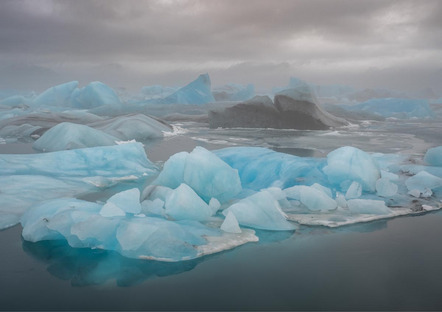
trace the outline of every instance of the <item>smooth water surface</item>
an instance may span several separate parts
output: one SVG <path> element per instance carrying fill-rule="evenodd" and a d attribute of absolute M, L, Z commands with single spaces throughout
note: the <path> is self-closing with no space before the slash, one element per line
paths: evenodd
<path fill-rule="evenodd" d="M 70 248 L 64 241 L 32 243 L 22 241 L 20 225 L 0 232 L 0 244 L 2 251 L 0 270 L 0 310 L 326 310 L 442 310 L 442 269 L 442 246 L 439 242 L 442 232 L 442 211 L 423 215 L 385 220 L 333 229 L 302 226 L 295 232 L 275 232 L 257 231 L 260 242 L 247 244 L 232 250 L 190 261 L 171 263 L 129 259 L 108 251 Z M 180 124 L 181 134 L 144 144 L 149 159 L 160 163 L 176 152 L 192 150 L 197 144 L 211 150 L 229 146 L 262 146 L 301 156 L 325 157 L 328 152 L 343 145 L 352 145 L 370 152 L 401 153 L 421 157 L 430 146 L 442 145 L 440 133 L 442 126 L 436 121 L 390 121 L 372 123 L 331 131 L 307 131 L 260 129 L 209 129 L 203 125 L 194 123 Z M 0 153 L 26 153 L 33 152 L 30 144 L 2 144 Z M 105 195 L 95 194 L 85 199 L 96 200 Z"/>

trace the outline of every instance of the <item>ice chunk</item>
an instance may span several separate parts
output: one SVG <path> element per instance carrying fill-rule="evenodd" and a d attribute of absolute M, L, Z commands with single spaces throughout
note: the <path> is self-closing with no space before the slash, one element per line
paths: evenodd
<path fill-rule="evenodd" d="M 146 99 L 160 99 L 164 98 L 177 91 L 177 88 L 165 86 L 157 85 L 153 85 L 149 86 L 146 86 L 142 87 L 141 92 L 145 100 Z"/>
<path fill-rule="evenodd" d="M 234 214 L 230 211 L 229 211 L 226 216 L 224 221 L 221 226 L 221 230 L 222 230 L 229 233 L 237 233 L 237 234 L 241 233 L 241 228 L 240 230 L 239 224 Z"/>
<path fill-rule="evenodd" d="M 213 212 L 211 208 L 194 192 L 194 190 L 187 185 L 183 183 L 179 187 L 174 190 L 166 199 L 165 203 L 166 213 L 170 216 L 176 220 L 194 220 L 203 221 L 209 219 Z"/>
<path fill-rule="evenodd" d="M 60 239 L 64 237 L 60 232 L 53 230 L 49 227 L 55 228 L 60 227 L 61 220 L 53 220 L 56 216 L 65 211 L 71 210 L 76 211 L 97 212 L 102 208 L 99 204 L 73 199 L 61 198 L 63 199 L 57 199 L 46 201 L 34 206 L 25 213 L 23 215 L 20 221 L 23 228 L 22 235 L 25 240 L 33 242 L 44 240 Z M 72 222 L 71 217 L 69 222 Z"/>
<path fill-rule="evenodd" d="M 96 108 L 101 106 L 105 106 L 109 109 L 110 108 L 119 108 L 122 104 L 119 98 L 113 89 L 106 85 L 98 81 L 94 81 L 96 82 L 92 82 L 83 88 L 75 90 L 72 95 L 71 106 L 80 109 L 87 109 Z"/>
<path fill-rule="evenodd" d="M 294 199 L 298 200 L 310 210 L 315 211 L 319 210 L 324 211 L 333 210 L 337 208 L 337 203 L 324 192 L 313 187 L 298 185 L 283 190 L 289 199 Z"/>
<path fill-rule="evenodd" d="M 208 74 L 201 74 L 198 78 L 187 85 L 181 88 L 172 94 L 160 101 L 161 103 L 168 104 L 205 104 L 210 102 L 214 102 L 215 100 L 211 92 L 211 83 L 210 78 Z"/>
<path fill-rule="evenodd" d="M 22 154 L 18 155 L 6 154 L 0 155 L 0 175 L 13 175 L 36 174 L 52 176 L 89 177 L 95 176 L 112 177 L 124 177 L 132 174 L 140 178 L 145 172 L 148 176 L 157 173 L 158 169 L 154 164 L 147 159 L 143 146 L 139 143 L 132 143 L 105 147 L 97 147 L 41 154 Z"/>
<path fill-rule="evenodd" d="M 349 209 L 352 213 L 363 214 L 377 214 L 381 215 L 388 214 L 392 213 L 391 209 L 390 209 L 386 206 L 384 201 L 379 200 L 359 199 L 352 199 L 347 201 L 347 204 Z"/>
<path fill-rule="evenodd" d="M 438 146 L 438 147 L 431 148 L 427 150 L 426 155 L 425 153 L 424 161 L 431 166 L 442 166 L 442 146 Z"/>
<path fill-rule="evenodd" d="M 26 240 L 35 241 L 65 238 L 71 247 L 113 250 L 127 257 L 168 261 L 176 261 L 187 260 L 232 248 L 250 241 L 258 241 L 253 231 L 245 230 L 240 234 L 226 233 L 217 228 L 210 228 L 196 221 L 187 220 L 175 222 L 153 217 L 123 217 L 105 218 L 99 214 L 102 205 L 74 199 L 58 199 L 33 208 L 23 217 L 23 236 Z"/>
<path fill-rule="evenodd" d="M 140 196 L 140 192 L 138 188 L 135 188 L 117 193 L 107 200 L 106 204 L 103 207 L 100 212 L 101 215 L 107 217 L 124 216 L 128 213 L 135 214 L 139 214 L 141 211 Z"/>
<path fill-rule="evenodd" d="M 117 193 L 107 200 L 107 203 L 112 203 L 120 208 L 127 213 L 136 214 L 140 213 L 141 211 L 140 196 L 140 192 L 138 188 L 133 188 L 128 190 Z"/>
<path fill-rule="evenodd" d="M 122 180 L 146 178 L 157 173 L 158 169 L 148 160 L 141 144 L 133 143 L 119 146 L 91 148 L 41 154 L 22 155 L 4 154 L 0 155 L 0 185 L 2 185 L 0 195 L 0 213 L 6 215 L 12 214 L 17 215 L 16 221 L 31 206 L 46 200 L 69 196 L 76 196 L 98 191 L 98 187 L 107 187 L 115 184 Z M 12 226 L 11 222 L 4 222 L 3 226 Z"/>
<path fill-rule="evenodd" d="M 355 105 L 346 107 L 346 109 L 356 111 L 361 111 L 375 113 L 384 117 L 392 117 L 404 119 L 410 118 L 414 117 L 423 118 L 433 117 L 434 114 L 430 108 L 427 100 L 423 100 L 399 98 L 379 98 L 377 99 L 371 99 L 365 102 Z"/>
<path fill-rule="evenodd" d="M 123 221 L 119 227 L 116 233 L 116 237 L 123 251 L 133 251 L 139 249 L 146 240 L 154 233 L 159 230 L 159 224 L 154 223 L 149 225 L 144 222 L 131 222 Z"/>
<path fill-rule="evenodd" d="M 236 217 L 239 223 L 245 226 L 261 229 L 270 230 L 294 230 L 295 226 L 286 220 L 286 216 L 282 211 L 278 202 L 269 191 L 264 190 L 262 191 L 243 199 L 227 208 L 222 212 L 226 217 L 229 212 L 232 212 Z"/>
<path fill-rule="evenodd" d="M 328 177 L 329 181 L 334 185 L 344 187 L 350 185 L 354 181 L 361 183 L 363 191 L 374 192 L 376 182 L 380 177 L 380 172 L 376 164 L 370 155 L 359 149 L 350 146 L 346 146 L 337 149 L 331 152 L 327 156 L 327 165 L 323 170 Z"/>
<path fill-rule="evenodd" d="M 172 127 L 163 121 L 152 117 L 141 114 L 132 114 L 130 115 L 120 116 L 91 123 L 88 125 L 94 128 L 100 130 L 121 140 L 140 140 L 163 137 L 163 132 L 172 132 Z"/>
<path fill-rule="evenodd" d="M 424 193 L 427 189 L 434 190 L 439 188 L 442 187 L 442 178 L 437 177 L 425 171 L 422 171 L 404 181 L 409 191 L 413 190 L 417 190 L 422 193 Z"/>
<path fill-rule="evenodd" d="M 100 215 L 104 217 L 111 217 L 124 216 L 127 214 L 126 213 L 123 209 L 111 202 L 107 202 L 102 208 L 100 212 Z"/>
<path fill-rule="evenodd" d="M 197 147 L 190 153 L 182 152 L 174 155 L 165 163 L 162 171 L 154 183 L 155 184 L 175 188 L 182 183 L 189 185 L 199 196 L 207 202 L 213 197 L 220 201 L 221 203 L 226 202 L 241 191 L 241 183 L 237 171 L 231 167 L 214 154 L 201 147 Z"/>
<path fill-rule="evenodd" d="M 338 192 L 336 193 L 336 197 L 335 199 L 338 206 L 338 207 L 347 208 L 347 203 L 346 199 L 344 195 Z"/>
<path fill-rule="evenodd" d="M 232 147 L 219 150 L 215 152 L 220 158 L 233 168 L 238 170 L 243 188 L 248 188 L 256 191 L 273 186 L 284 188 L 290 187 L 296 184 L 312 184 L 316 182 L 326 186 L 327 180 L 321 169 L 324 164 L 324 160 L 315 158 L 305 158 L 273 151 L 269 149 L 257 147 Z"/>
<path fill-rule="evenodd" d="M 76 124 L 67 122 L 63 122 L 53 127 L 44 133 L 38 140 L 34 142 L 33 147 L 38 150 L 45 151 L 57 151 L 81 148 L 99 146 L 107 146 L 114 145 L 118 138 L 114 137 L 103 132 L 84 125 Z"/>
<path fill-rule="evenodd" d="M 330 188 L 322 186 L 321 184 L 315 183 L 311 185 L 311 187 L 323 192 L 324 193 L 331 198 L 332 198 L 333 195 L 331 190 L 330 189 Z"/>
<path fill-rule="evenodd" d="M 141 197 L 142 200 L 147 199 L 153 200 L 155 199 L 159 199 L 165 202 L 165 201 L 170 195 L 173 191 L 171 188 L 162 186 L 152 185 L 148 185 L 143 191 Z"/>
<path fill-rule="evenodd" d="M 153 199 L 155 200 L 145 200 L 141 203 L 142 207 L 142 211 L 146 214 L 152 214 L 161 216 L 165 216 L 164 201 L 158 198 Z"/>
<path fill-rule="evenodd" d="M 359 183 L 355 181 L 354 180 L 346 192 L 345 197 L 347 199 L 352 199 L 359 198 L 362 194 L 362 185 Z"/>
<path fill-rule="evenodd" d="M 376 191 L 378 196 L 384 197 L 388 197 L 393 196 L 397 193 L 398 189 L 398 186 L 387 178 L 381 178 L 376 181 Z"/>
<path fill-rule="evenodd" d="M 414 197 L 419 198 L 421 194 L 421 192 L 420 191 L 416 189 L 413 189 L 409 191 L 408 194 Z"/>
<path fill-rule="evenodd" d="M 20 95 L 16 95 L 9 97 L 0 101 L 0 107 L 3 106 L 8 106 L 12 108 L 20 108 L 24 109 L 29 108 L 29 106 L 31 103 L 31 99 Z"/>
<path fill-rule="evenodd" d="M 72 95 L 78 86 L 78 81 L 73 81 L 66 83 L 62 84 L 52 87 L 48 89 L 42 93 L 34 100 L 33 105 L 37 107 L 52 106 L 69 107 Z"/>
<path fill-rule="evenodd" d="M 396 174 L 383 170 L 379 171 L 381 172 L 381 178 L 385 178 L 391 181 L 397 181 L 399 178 L 400 177 Z"/>
<path fill-rule="evenodd" d="M 220 209 L 221 205 L 219 201 L 215 198 L 211 198 L 211 200 L 209 202 L 209 206 L 211 209 L 213 214 L 216 214 L 219 209 Z"/>
<path fill-rule="evenodd" d="M 15 225 L 19 222 L 20 219 L 20 215 L 17 213 L 0 212 L 0 229 L 5 229 L 11 227 Z"/>

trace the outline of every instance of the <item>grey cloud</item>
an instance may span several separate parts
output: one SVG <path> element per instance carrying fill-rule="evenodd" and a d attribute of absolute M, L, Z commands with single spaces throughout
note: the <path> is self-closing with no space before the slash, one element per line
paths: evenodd
<path fill-rule="evenodd" d="M 153 81 L 170 81 L 170 85 L 201 71 L 212 73 L 215 81 L 241 80 L 272 86 L 283 77 L 300 73 L 305 76 L 325 80 L 323 76 L 338 78 L 357 73 L 344 67 L 354 64 L 362 75 L 366 74 L 369 68 L 377 68 L 383 72 L 400 67 L 405 70 L 410 61 L 414 70 L 420 69 L 417 61 L 429 56 L 425 63 L 432 62 L 433 68 L 424 64 L 421 70 L 429 71 L 442 67 L 441 62 L 435 56 L 442 47 L 442 2 L 436 0 L 420 1 L 360 0 L 332 0 L 294 1 L 278 0 L 168 1 L 62 0 L 44 1 L 48 11 L 34 12 L 30 9 L 30 1 L 20 0 L 3 0 L 0 4 L 0 63 L 28 63 L 55 71 L 63 77 L 83 76 L 76 79 L 92 77 L 100 80 L 116 71 L 109 71 L 106 64 L 119 64 L 121 77 L 110 79 L 116 83 L 137 84 Z M 326 69 L 322 75 L 317 69 L 322 63 Z M 401 20 L 401 12 L 412 12 Z M 189 64 L 199 64 L 198 68 L 189 69 Z M 158 64 L 168 64 L 161 71 Z M 32 0 L 34 6 L 42 0 Z M 131 71 L 131 67 L 137 67 L 137 71 Z M 78 70 L 69 72 L 70 67 Z"/>

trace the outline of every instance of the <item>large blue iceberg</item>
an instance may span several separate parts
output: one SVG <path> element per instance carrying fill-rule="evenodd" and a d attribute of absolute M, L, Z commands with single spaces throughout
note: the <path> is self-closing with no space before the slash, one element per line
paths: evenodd
<path fill-rule="evenodd" d="M 38 154 L 24 155 L 4 154 L 0 155 L 0 182 L 2 186 L 0 194 L 0 229 L 6 228 L 18 223 L 21 214 L 33 205 L 46 200 L 64 197 L 77 196 L 83 194 L 98 192 L 121 181 L 132 181 L 143 180 L 157 174 L 158 168 L 148 160 L 141 144 L 137 143 L 133 143 L 115 146 L 88 148 L 66 151 Z"/>
<path fill-rule="evenodd" d="M 170 157 L 159 174 L 157 168 L 147 160 L 140 144 L 126 144 L 120 147 L 95 148 L 39 155 L 0 158 L 4 165 L 0 167 L 9 180 L 11 190 L 0 194 L 2 201 L 9 192 L 10 198 L 21 201 L 21 205 L 15 204 L 19 215 L 25 212 L 21 220 L 24 239 L 31 241 L 64 239 L 73 247 L 113 250 L 127 257 L 168 261 L 186 260 L 217 252 L 258 240 L 253 229 L 280 231 L 292 231 L 297 229 L 297 224 L 319 225 L 331 227 L 441 209 L 442 171 L 431 171 L 431 167 L 411 163 L 407 157 L 387 154 L 370 154 L 353 147 L 343 147 L 330 152 L 326 158 L 297 157 L 263 148 L 248 147 L 228 148 L 212 152 L 198 146 L 191 153 L 181 152 Z M 80 192 L 88 192 L 93 187 L 106 187 L 125 178 L 130 171 L 136 180 L 146 176 L 144 187 L 140 184 L 113 194 L 103 201 L 91 202 L 74 198 Z M 32 193 L 21 195 L 16 191 L 22 187 L 21 174 L 31 181 L 26 187 L 32 188 L 32 183 L 41 183 L 36 189 L 44 195 Z M 60 180 L 59 190 L 45 194 L 45 186 L 51 188 Z M 2 211 L 3 220 L 11 220 L 11 211 Z M 110 159 L 122 157 L 113 167 Z M 67 158 L 68 163 L 60 162 L 61 157 Z M 119 171 L 118 166 L 121 162 L 124 167 Z M 9 201 L 4 207 L 13 207 Z"/>
<path fill-rule="evenodd" d="M 82 88 L 78 88 L 78 80 L 66 83 L 51 87 L 36 97 L 31 106 L 34 108 L 42 109 L 49 108 L 52 110 L 65 110 L 69 108 L 80 109 L 89 109 L 96 112 L 105 114 L 122 108 L 122 103 L 118 96 L 113 89 L 101 82 L 97 81 L 93 82 Z"/>

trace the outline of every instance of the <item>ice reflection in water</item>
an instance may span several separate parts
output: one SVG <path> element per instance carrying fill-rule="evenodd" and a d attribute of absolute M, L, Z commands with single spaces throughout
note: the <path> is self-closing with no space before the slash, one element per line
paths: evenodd
<path fill-rule="evenodd" d="M 82 286 L 108 284 L 115 282 L 117 286 L 122 287 L 134 286 L 152 278 L 161 277 L 178 274 L 191 270 L 207 258 L 202 258 L 188 261 L 172 262 L 166 262 L 130 259 L 122 256 L 115 252 L 97 249 L 81 248 L 71 248 L 64 239 L 54 241 L 45 241 L 34 243 L 23 241 L 22 246 L 24 251 L 33 257 L 46 263 L 48 272 L 54 276 L 62 280 L 70 281 L 72 286 Z"/>

